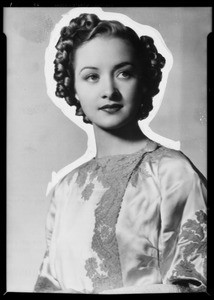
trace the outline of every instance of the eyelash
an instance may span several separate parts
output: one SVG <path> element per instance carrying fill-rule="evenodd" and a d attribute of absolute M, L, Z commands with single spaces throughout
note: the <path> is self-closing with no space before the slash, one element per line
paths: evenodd
<path fill-rule="evenodd" d="M 126 75 L 124 79 L 129 79 L 132 75 L 133 74 L 129 71 L 123 71 L 119 73 L 118 76 L 119 78 L 119 75 L 124 74 Z"/>
<path fill-rule="evenodd" d="M 93 82 L 98 80 L 99 79 L 99 75 L 97 74 L 90 74 L 84 77 L 84 78 L 86 81 Z M 92 77 L 96 77 L 96 80 L 93 80 Z M 92 80 L 89 80 L 90 79 Z"/>
<path fill-rule="evenodd" d="M 84 81 L 85 80 L 89 82 L 97 82 L 100 77 L 99 74 L 93 73 L 89 74 L 84 77 Z M 117 74 L 117 78 L 127 80 L 125 79 L 129 79 L 133 76 L 132 72 L 128 71 L 122 71 Z M 120 78 L 119 76 L 121 75 L 122 74 L 124 75 L 125 73 L 125 77 Z M 95 80 L 93 79 L 95 76 Z"/>

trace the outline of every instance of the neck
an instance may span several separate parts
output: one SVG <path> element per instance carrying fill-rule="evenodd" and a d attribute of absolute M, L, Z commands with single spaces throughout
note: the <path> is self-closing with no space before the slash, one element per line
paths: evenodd
<path fill-rule="evenodd" d="M 105 130 L 101 128 L 94 125 L 94 129 L 97 151 L 97 157 L 103 157 L 111 155 L 126 154 L 130 154 L 135 152 L 145 147 L 148 139 L 143 133 L 139 127 L 138 123 L 134 124 L 135 125 L 112 130 Z"/>

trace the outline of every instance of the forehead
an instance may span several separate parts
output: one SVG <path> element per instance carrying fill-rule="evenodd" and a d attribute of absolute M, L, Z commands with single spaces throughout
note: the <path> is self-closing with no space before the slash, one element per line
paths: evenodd
<path fill-rule="evenodd" d="M 121 62 L 128 61 L 134 63 L 135 59 L 135 52 L 132 45 L 127 41 L 121 38 L 113 37 L 97 37 L 87 42 L 77 49 L 75 54 L 74 61 L 75 68 L 80 68 L 87 64 L 98 66 L 103 66 L 107 65 L 112 66 Z"/>

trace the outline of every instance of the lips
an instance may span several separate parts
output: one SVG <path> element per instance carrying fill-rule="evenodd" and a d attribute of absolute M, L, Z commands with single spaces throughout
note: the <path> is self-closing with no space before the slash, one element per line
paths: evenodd
<path fill-rule="evenodd" d="M 107 104 L 109 105 L 105 105 L 99 108 L 99 110 L 101 110 L 112 113 L 115 112 L 116 112 L 122 108 L 122 105 L 120 104 Z"/>

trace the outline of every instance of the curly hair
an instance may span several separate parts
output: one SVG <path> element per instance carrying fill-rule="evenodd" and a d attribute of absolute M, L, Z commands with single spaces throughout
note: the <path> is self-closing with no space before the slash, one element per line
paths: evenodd
<path fill-rule="evenodd" d="M 142 70 L 142 81 L 146 89 L 146 91 L 143 96 L 142 103 L 143 105 L 138 118 L 140 120 L 145 119 L 153 108 L 153 98 L 159 91 L 159 85 L 162 78 L 162 73 L 161 69 L 165 66 L 165 59 L 157 50 L 151 37 L 147 36 L 138 37 L 135 31 L 119 22 L 113 20 L 111 21 L 101 20 L 94 14 L 89 14 L 83 13 L 78 17 L 71 20 L 68 26 L 63 27 L 61 30 L 60 37 L 56 45 L 57 53 L 54 61 L 55 67 L 54 78 L 57 82 L 56 89 L 56 96 L 65 99 L 69 106 L 76 106 L 76 115 L 82 116 L 85 123 L 91 123 L 91 122 L 84 113 L 79 102 L 75 97 L 74 80 L 74 67 L 73 67 L 75 51 L 83 44 L 98 36 L 103 35 L 118 37 L 130 42 L 140 59 Z"/>

